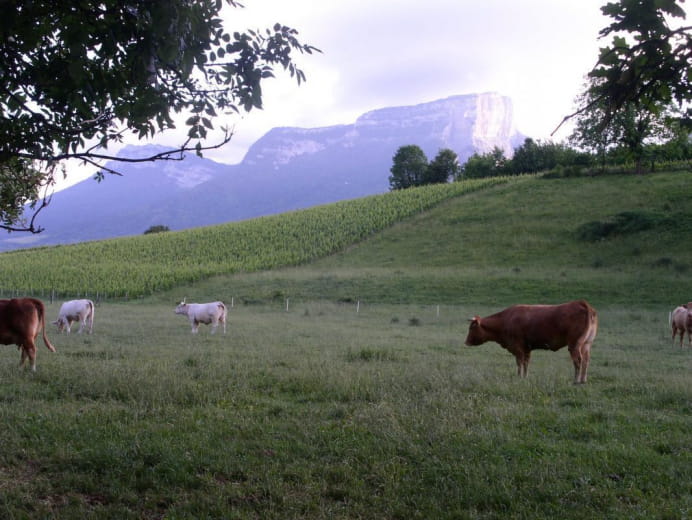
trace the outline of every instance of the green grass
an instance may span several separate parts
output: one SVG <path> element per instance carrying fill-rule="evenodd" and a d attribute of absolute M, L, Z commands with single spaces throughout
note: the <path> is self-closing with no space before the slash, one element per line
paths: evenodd
<path fill-rule="evenodd" d="M 692 178 L 682 172 L 657 175 L 558 180 L 530 179 L 466 194 L 395 225 L 336 254 L 293 267 L 203 279 L 130 302 L 105 301 L 97 307 L 94 335 L 49 335 L 59 352 L 52 354 L 39 342 L 36 374 L 16 369 L 20 353 L 9 345 L 0 360 L 0 518 L 44 518 L 202 518 L 581 519 L 682 519 L 692 517 L 692 350 L 672 346 L 667 311 L 688 299 L 689 231 Z M 599 311 L 600 328 L 593 349 L 588 385 L 574 386 L 568 352 L 534 352 L 526 379 L 517 378 L 514 358 L 494 343 L 472 348 L 463 346 L 468 316 L 489 314 L 515 302 L 556 302 L 586 297 Z M 210 336 L 207 325 L 194 337 L 186 319 L 173 313 L 174 302 L 185 296 L 191 300 L 233 299 L 227 335 Z M 600 241 L 580 240 L 578 231 L 585 222 L 618 222 L 617 214 L 656 215 L 651 227 L 623 226 Z M 50 319 L 57 315 L 58 301 L 47 306 Z"/>
<path fill-rule="evenodd" d="M 185 319 L 174 315 L 171 306 L 148 304 L 107 304 L 101 306 L 94 336 L 51 335 L 59 353 L 39 352 L 37 374 L 16 371 L 17 352 L 10 347 L 0 368 L 0 413 L 3 418 L 0 509 L 6 518 L 563 518 L 685 518 L 692 506 L 691 400 L 688 380 L 692 363 L 689 350 L 670 347 L 665 315 L 606 308 L 601 311 L 602 330 L 595 346 L 589 385 L 571 385 L 572 369 L 567 352 L 536 352 L 526 380 L 516 379 L 514 359 L 497 345 L 463 348 L 464 322 L 472 308 L 419 306 L 379 305 L 372 307 L 316 302 L 286 312 L 280 305 L 240 306 L 231 310 L 229 335 L 210 336 L 208 327 L 194 338 Z"/>

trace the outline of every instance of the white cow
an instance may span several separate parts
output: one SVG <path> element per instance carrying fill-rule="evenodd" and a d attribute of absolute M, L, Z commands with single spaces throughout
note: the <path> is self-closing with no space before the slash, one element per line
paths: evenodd
<path fill-rule="evenodd" d="M 93 301 L 86 299 L 75 300 L 67 301 L 62 304 L 60 309 L 58 319 L 52 322 L 58 329 L 61 332 L 66 329 L 68 335 L 71 331 L 71 326 L 73 322 L 80 322 L 78 333 L 82 333 L 84 327 L 88 325 L 88 332 L 90 335 L 93 331 L 93 324 L 95 307 Z"/>
<path fill-rule="evenodd" d="M 175 309 L 175 313 L 188 316 L 192 329 L 193 334 L 198 333 L 198 327 L 199 323 L 212 324 L 211 333 L 214 334 L 217 328 L 219 321 L 223 326 L 223 333 L 226 334 L 226 320 L 227 310 L 225 304 L 220 301 L 199 304 L 195 303 L 187 304 L 184 299 Z"/>
<path fill-rule="evenodd" d="M 688 304 L 676 307 L 672 312 L 671 318 L 672 334 L 672 340 L 674 346 L 676 334 L 679 332 L 680 340 L 680 346 L 682 349 L 685 332 L 688 334 L 688 346 L 692 346 L 692 302 L 688 303 Z"/>

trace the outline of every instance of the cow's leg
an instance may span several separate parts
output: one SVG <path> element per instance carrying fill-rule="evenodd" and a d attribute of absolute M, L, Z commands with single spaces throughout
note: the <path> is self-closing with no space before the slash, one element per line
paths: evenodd
<path fill-rule="evenodd" d="M 36 349 L 35 345 L 32 340 L 32 343 L 30 349 L 29 347 L 28 355 L 30 360 L 32 373 L 36 371 Z"/>
<path fill-rule="evenodd" d="M 581 363 L 579 375 L 579 383 L 583 384 L 587 382 L 587 375 L 590 359 L 590 353 L 592 341 L 586 341 L 581 347 Z"/>
<path fill-rule="evenodd" d="M 216 332 L 218 325 L 218 321 L 217 319 L 213 319 L 211 323 L 211 332 L 212 336 Z"/>
<path fill-rule="evenodd" d="M 575 369 L 574 380 L 574 384 L 584 384 L 587 380 L 587 375 L 590 358 L 590 352 L 593 340 L 593 335 L 589 333 L 574 347 L 570 346 L 569 351 L 572 358 Z"/>
<path fill-rule="evenodd" d="M 197 334 L 198 332 L 198 327 L 199 323 L 197 320 L 193 319 L 192 321 L 191 319 L 192 332 L 193 334 Z"/>
<path fill-rule="evenodd" d="M 583 358 L 580 346 L 582 345 L 578 344 L 575 346 L 570 345 L 568 349 L 574 366 L 574 384 L 578 384 L 580 381 L 580 377 L 582 366 Z"/>
<path fill-rule="evenodd" d="M 28 358 L 30 362 L 31 371 L 36 372 L 35 364 L 36 366 L 36 349 L 34 341 L 30 339 L 29 341 L 22 345 L 22 351 L 20 363 L 21 368 L 24 364 L 25 360 Z"/>
<path fill-rule="evenodd" d="M 518 372 L 517 371 L 518 376 L 522 377 L 526 377 L 527 375 L 528 364 L 530 359 L 530 352 L 518 352 L 515 356 L 516 359 Z"/>

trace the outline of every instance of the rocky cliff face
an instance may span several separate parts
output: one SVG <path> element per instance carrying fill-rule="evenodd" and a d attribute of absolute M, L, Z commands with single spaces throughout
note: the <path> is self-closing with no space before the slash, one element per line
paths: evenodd
<path fill-rule="evenodd" d="M 514 126 L 513 117 L 513 107 L 510 99 L 496 94 L 482 94 L 477 97 L 472 137 L 473 146 L 476 152 L 483 153 L 489 152 L 496 147 L 502 150 L 507 158 L 512 156 L 515 146 L 519 145 L 517 132 Z"/>
<path fill-rule="evenodd" d="M 317 154 L 329 150 L 366 148 L 370 149 L 377 148 L 391 159 L 398 147 L 409 144 L 418 144 L 431 160 L 440 148 L 449 148 L 455 151 L 462 162 L 475 152 L 485 153 L 498 146 L 509 157 L 522 138 L 514 127 L 512 102 L 510 98 L 494 93 L 485 93 L 452 97 L 419 105 L 381 109 L 369 112 L 358 118 L 354 124 L 312 129 L 290 128 L 278 128 L 271 131 L 251 147 L 243 162 L 246 165 L 259 165 L 279 168 L 300 157 Z"/>
<path fill-rule="evenodd" d="M 411 144 L 419 145 L 431 161 L 442 147 L 454 150 L 462 163 L 475 152 L 486 152 L 497 146 L 509 156 L 524 138 L 514 130 L 511 99 L 493 93 L 451 97 L 418 105 L 374 110 L 359 117 L 353 124 L 318 128 L 274 128 L 253 145 L 240 165 L 230 166 L 199 158 L 191 154 L 183 161 L 114 165 L 123 177 L 109 177 L 102 183 L 86 180 L 56 194 L 50 206 L 42 212 L 40 224 L 47 230 L 36 236 L 8 235 L 0 241 L 0 249 L 76 242 L 142 233 L 152 225 L 164 225 L 174 230 L 244 219 L 389 191 L 391 161 L 399 147 Z M 127 155 L 152 155 L 157 147 L 127 147 Z"/>

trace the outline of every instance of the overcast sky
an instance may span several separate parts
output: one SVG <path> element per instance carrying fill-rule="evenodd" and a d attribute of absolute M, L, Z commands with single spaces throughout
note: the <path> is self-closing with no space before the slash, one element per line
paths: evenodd
<path fill-rule="evenodd" d="M 516 128 L 521 132 L 534 138 L 547 139 L 563 117 L 573 110 L 575 98 L 582 89 L 585 75 L 595 65 L 599 48 L 608 42 L 598 40 L 598 32 L 609 23 L 599 10 L 606 0 L 325 0 L 241 0 L 245 8 L 227 8 L 227 26 L 230 31 L 272 27 L 276 21 L 299 30 L 299 40 L 321 49 L 322 54 L 296 55 L 296 60 L 307 76 L 307 82 L 299 87 L 287 74 L 277 73 L 277 79 L 268 79 L 264 89 L 264 109 L 229 119 L 226 123 L 235 128 L 234 140 L 221 150 L 206 152 L 205 156 L 221 162 L 236 163 L 241 161 L 248 147 L 275 126 L 317 127 L 353 123 L 358 116 L 370 110 L 392 106 L 412 105 L 456 95 L 494 91 L 513 99 Z M 180 144 L 181 139 L 169 134 L 156 141 L 168 144 Z M 555 135 L 556 141 L 565 138 L 567 131 Z"/>
<path fill-rule="evenodd" d="M 599 47 L 608 43 L 598 40 L 598 32 L 609 23 L 600 10 L 605 0 L 343 0 L 244 0 L 245 9 L 230 9 L 229 28 L 271 27 L 276 21 L 298 29 L 300 40 L 322 49 L 322 54 L 297 56 L 297 61 L 307 75 L 307 82 L 299 87 L 285 75 L 266 84 L 263 111 L 251 112 L 235 122 L 236 136 L 227 148 L 212 155 L 215 159 L 239 163 L 248 147 L 273 126 L 312 127 L 351 123 L 362 113 L 378 108 L 422 103 L 454 95 L 494 91 L 513 98 L 517 130 L 530 136 L 545 139 L 574 106 L 574 99 L 582 89 L 585 75 L 596 62 Z"/>

